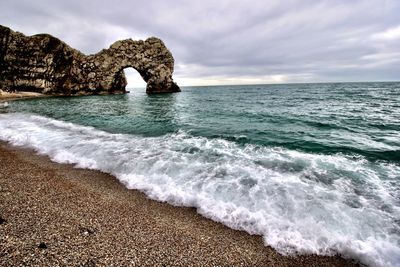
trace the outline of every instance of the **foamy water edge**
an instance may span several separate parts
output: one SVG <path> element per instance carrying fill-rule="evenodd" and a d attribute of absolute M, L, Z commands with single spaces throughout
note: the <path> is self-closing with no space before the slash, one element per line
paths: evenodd
<path fill-rule="evenodd" d="M 400 210 L 396 190 L 391 184 L 400 174 L 400 166 L 386 163 L 371 163 L 362 158 L 350 158 L 343 155 L 319 155 L 278 148 L 266 148 L 248 145 L 244 147 L 222 139 L 208 139 L 204 137 L 195 137 L 183 132 L 157 137 L 145 137 L 123 134 L 112 134 L 92 128 L 29 114 L 11 113 L 0 115 L 0 139 L 15 145 L 32 148 L 41 154 L 48 155 L 54 162 L 75 164 L 77 167 L 100 170 L 114 175 L 129 188 L 144 191 L 150 198 L 176 205 L 197 207 L 199 213 L 232 228 L 263 236 L 266 243 L 284 254 L 308 254 L 331 255 L 338 253 L 345 257 L 355 258 L 370 266 L 400 266 L 399 227 L 395 221 L 400 215 Z M 341 176 L 337 173 L 346 173 L 354 179 L 364 179 L 365 192 L 358 194 L 351 180 Z M 385 182 L 379 175 L 385 175 Z"/>

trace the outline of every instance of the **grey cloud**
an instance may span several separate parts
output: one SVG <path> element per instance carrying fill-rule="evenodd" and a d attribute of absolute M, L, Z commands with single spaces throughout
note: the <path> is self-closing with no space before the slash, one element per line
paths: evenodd
<path fill-rule="evenodd" d="M 176 77 L 181 78 L 199 80 L 209 77 L 217 78 L 264 77 L 270 75 L 281 75 L 289 82 L 304 81 L 370 80 L 399 80 L 399 67 L 400 37 L 395 36 L 396 27 L 400 27 L 400 2 L 396 1 L 359 0 L 355 1 L 276 1 L 146 1 L 62 1 L 17 1 L 3 0 L 0 4 L 0 23 L 28 34 L 47 32 L 57 36 L 86 53 L 95 53 L 120 38 L 143 38 L 154 36 L 161 37 L 173 53 L 176 60 Z M 394 38 L 386 38 L 388 34 L 392 34 Z"/>

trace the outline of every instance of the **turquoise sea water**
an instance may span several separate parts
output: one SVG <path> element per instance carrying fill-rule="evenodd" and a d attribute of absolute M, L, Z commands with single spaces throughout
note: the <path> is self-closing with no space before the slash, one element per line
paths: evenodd
<path fill-rule="evenodd" d="M 59 162 L 73 163 L 80 167 L 97 169 L 113 174 L 128 187 L 144 191 L 149 197 L 176 205 L 193 206 L 203 215 L 237 229 L 264 236 L 265 242 L 284 254 L 313 253 L 324 255 L 340 254 L 346 257 L 355 258 L 371 266 L 400 266 L 400 83 L 352 83 L 187 87 L 179 94 L 146 95 L 143 88 L 126 95 L 46 98 L 11 102 L 6 113 L 0 114 L 0 139 L 19 145 L 31 147 Z"/>

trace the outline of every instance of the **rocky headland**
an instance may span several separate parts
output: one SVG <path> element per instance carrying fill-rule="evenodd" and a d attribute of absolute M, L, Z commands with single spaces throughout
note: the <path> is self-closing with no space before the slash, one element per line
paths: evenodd
<path fill-rule="evenodd" d="M 172 76 L 174 68 L 174 59 L 171 53 L 160 39 L 151 37 L 144 41 L 128 39 L 115 42 L 109 48 L 92 55 L 86 55 L 68 45 L 59 39 L 48 34 L 40 34 L 29 36 L 13 31 L 9 28 L 0 25 L 0 90 L 7 92 L 21 91 L 41 93 L 48 95 L 79 95 L 102 94 L 124 93 L 127 83 L 124 72 L 125 68 L 131 67 L 137 70 L 147 84 L 146 93 L 180 92 L 180 89 L 173 80 Z"/>

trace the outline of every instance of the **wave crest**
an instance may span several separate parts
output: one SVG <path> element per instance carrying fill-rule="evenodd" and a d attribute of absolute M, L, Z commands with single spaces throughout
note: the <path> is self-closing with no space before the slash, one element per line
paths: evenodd
<path fill-rule="evenodd" d="M 176 205 L 196 207 L 200 214 L 234 228 L 263 236 L 266 243 L 284 254 L 313 253 L 323 255 L 332 255 L 338 253 L 346 257 L 356 258 L 367 264 L 375 266 L 400 266 L 400 227 L 398 219 L 400 215 L 400 187 L 399 183 L 400 167 L 394 164 L 371 162 L 363 158 L 352 158 L 341 154 L 331 155 L 312 154 L 275 147 L 271 148 L 251 145 L 242 146 L 232 141 L 216 138 L 195 137 L 182 131 L 158 137 L 146 137 L 124 134 L 112 134 L 92 128 L 29 114 L 0 114 L 0 138 L 15 145 L 29 147 L 59 163 L 71 163 L 81 168 L 97 169 L 114 175 L 129 188 L 141 190 L 154 199 Z"/>

